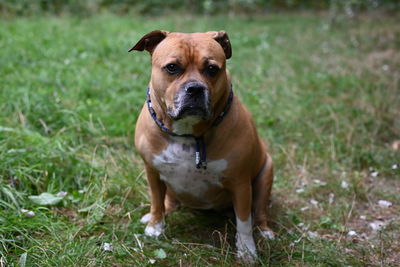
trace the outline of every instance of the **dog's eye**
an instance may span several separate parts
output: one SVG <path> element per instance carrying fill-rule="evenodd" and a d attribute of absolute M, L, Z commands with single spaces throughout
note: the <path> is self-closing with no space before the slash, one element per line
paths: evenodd
<path fill-rule="evenodd" d="M 220 70 L 218 66 L 214 65 L 210 65 L 206 67 L 205 71 L 207 75 L 211 76 L 215 76 L 219 71 Z"/>
<path fill-rule="evenodd" d="M 177 74 L 181 71 L 180 67 L 176 64 L 172 63 L 168 64 L 163 68 L 170 74 Z"/>

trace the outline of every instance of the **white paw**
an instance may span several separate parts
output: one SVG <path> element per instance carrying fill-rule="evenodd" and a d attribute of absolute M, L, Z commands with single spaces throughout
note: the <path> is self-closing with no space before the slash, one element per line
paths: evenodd
<path fill-rule="evenodd" d="M 151 213 L 148 213 L 144 215 L 140 220 L 141 223 L 146 224 L 151 220 Z"/>
<path fill-rule="evenodd" d="M 266 239 L 270 240 L 274 240 L 275 239 L 275 235 L 273 231 L 269 230 L 263 230 L 265 231 L 260 231 L 261 236 Z"/>
<path fill-rule="evenodd" d="M 145 229 L 145 234 L 146 236 L 157 237 L 161 235 L 164 231 L 164 222 L 161 222 L 154 225 L 147 225 Z"/>
<path fill-rule="evenodd" d="M 242 260 L 246 263 L 254 263 L 257 256 L 256 247 L 252 235 L 241 234 L 237 234 L 236 237 L 237 257 Z"/>

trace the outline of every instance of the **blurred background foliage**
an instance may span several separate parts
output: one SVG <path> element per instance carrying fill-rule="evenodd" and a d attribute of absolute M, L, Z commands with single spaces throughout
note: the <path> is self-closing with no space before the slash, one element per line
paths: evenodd
<path fill-rule="evenodd" d="M 143 15 L 160 15 L 172 12 L 188 12 L 198 14 L 229 14 L 233 15 L 242 14 L 261 14 L 284 10 L 301 10 L 322 11 L 327 10 L 333 13 L 342 12 L 351 17 L 356 13 L 362 11 L 370 12 L 378 9 L 385 12 L 394 13 L 400 11 L 400 1 L 396 0 L 198 0 L 149 0 L 145 1 L 137 0 L 89 0 L 85 1 L 79 0 L 0 0 L 0 14 L 5 15 L 19 16 L 49 14 L 54 14 L 58 15 L 69 14 L 84 16 L 94 14 L 105 11 L 121 14 L 133 12 Z"/>

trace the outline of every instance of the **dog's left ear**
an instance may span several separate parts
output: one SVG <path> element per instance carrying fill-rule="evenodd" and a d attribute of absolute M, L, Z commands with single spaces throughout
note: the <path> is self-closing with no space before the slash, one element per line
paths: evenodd
<path fill-rule="evenodd" d="M 220 44 L 223 49 L 225 53 L 226 59 L 229 59 L 232 55 L 232 51 L 230 41 L 228 35 L 225 31 L 209 31 L 211 32 L 207 32 L 207 34 L 210 34 L 214 40 L 215 40 Z"/>
<path fill-rule="evenodd" d="M 146 50 L 152 54 L 156 46 L 164 39 L 165 39 L 169 32 L 161 30 L 155 30 L 143 36 L 128 52 L 130 52 L 133 50 L 141 51 Z"/>

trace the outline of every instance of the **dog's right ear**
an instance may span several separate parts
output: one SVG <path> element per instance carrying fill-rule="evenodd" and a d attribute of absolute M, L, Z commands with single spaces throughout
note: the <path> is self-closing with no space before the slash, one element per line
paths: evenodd
<path fill-rule="evenodd" d="M 141 51 L 146 50 L 151 54 L 152 54 L 156 46 L 164 39 L 165 39 L 169 32 L 161 30 L 155 30 L 143 36 L 128 52 L 130 52 L 133 50 Z"/>

